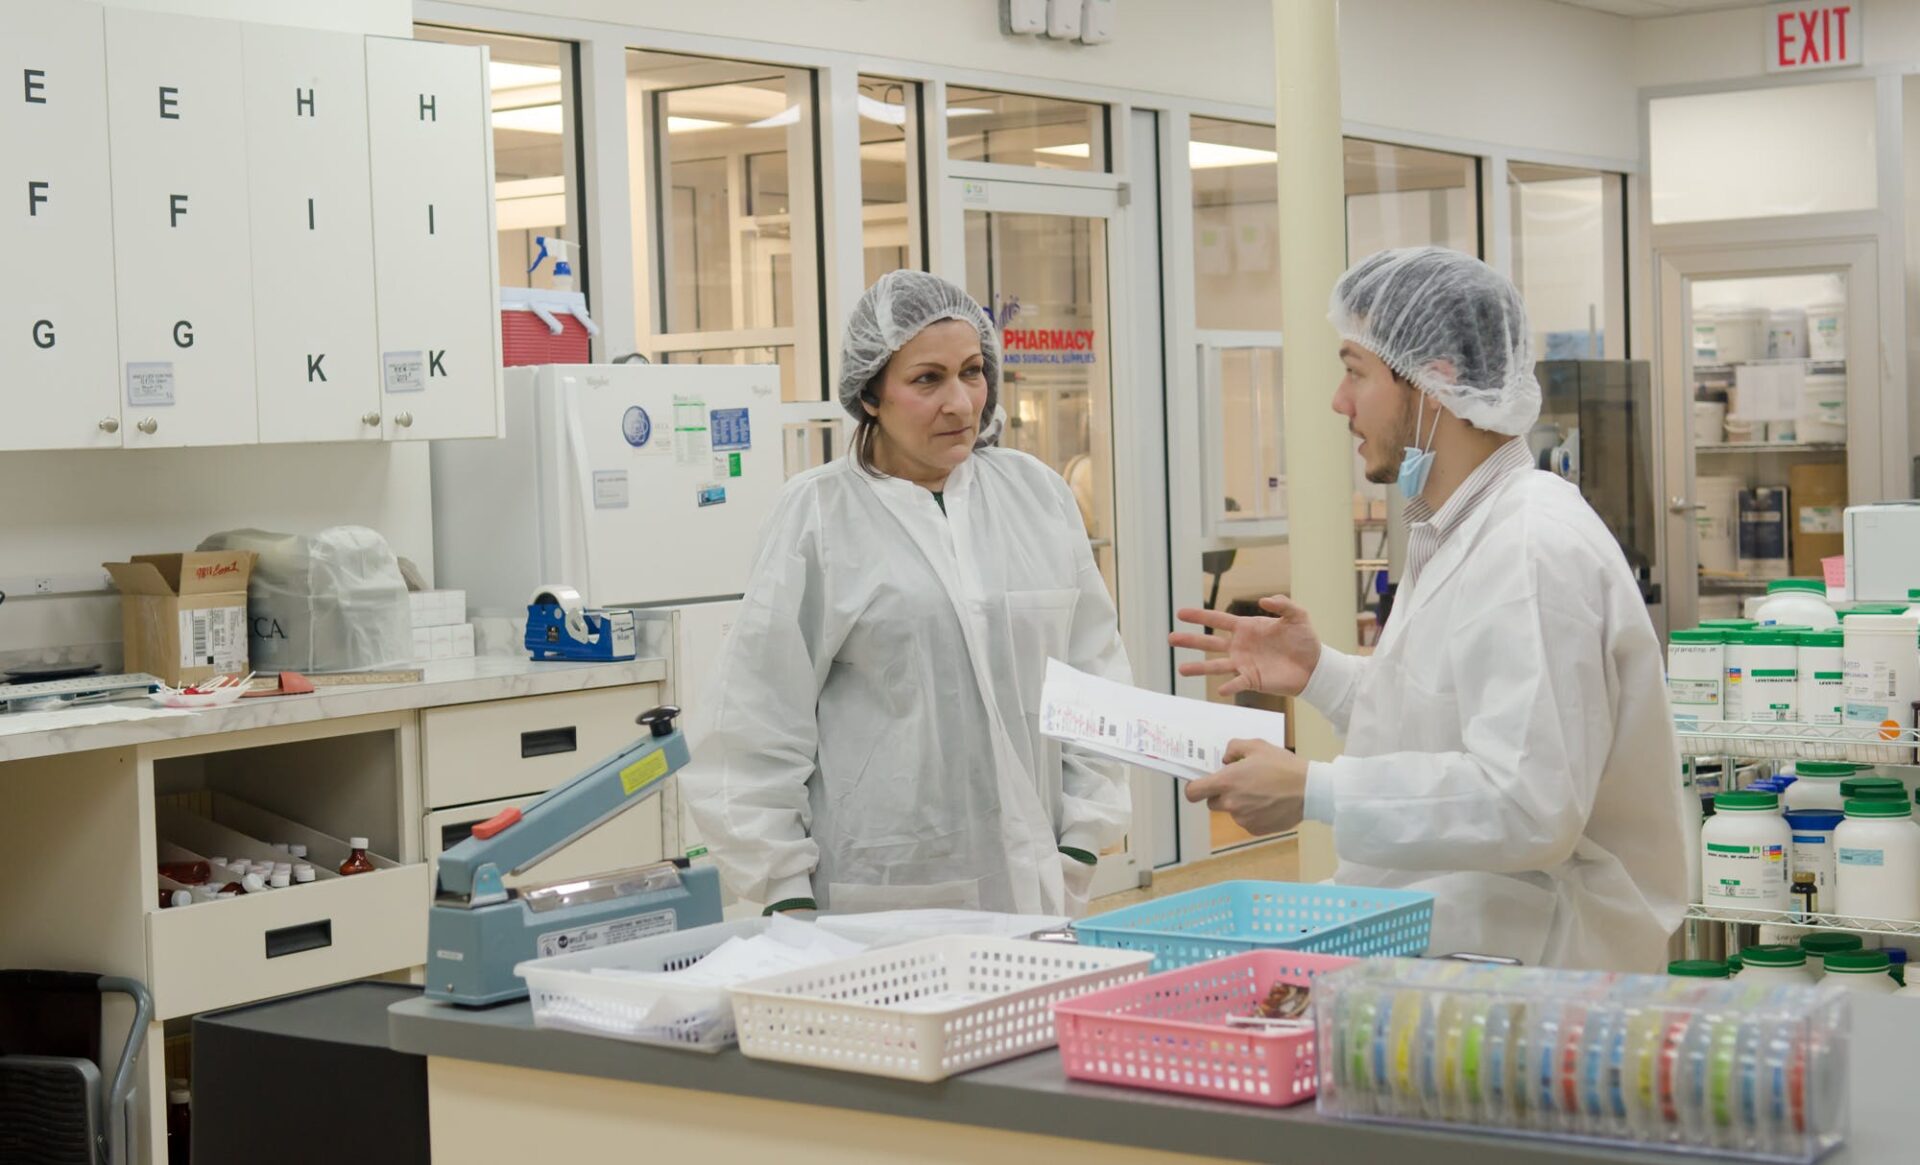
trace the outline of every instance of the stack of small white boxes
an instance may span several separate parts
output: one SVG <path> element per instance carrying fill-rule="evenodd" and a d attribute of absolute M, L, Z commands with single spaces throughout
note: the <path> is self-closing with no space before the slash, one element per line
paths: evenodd
<path fill-rule="evenodd" d="M 475 629 L 467 620 L 465 590 L 432 590 L 410 592 L 413 635 L 414 662 L 472 658 L 475 654 Z"/>

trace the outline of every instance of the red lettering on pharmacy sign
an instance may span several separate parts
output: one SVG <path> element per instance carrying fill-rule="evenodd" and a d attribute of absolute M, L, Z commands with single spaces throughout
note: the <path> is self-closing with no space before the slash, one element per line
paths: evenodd
<path fill-rule="evenodd" d="M 1768 72 L 1791 72 L 1861 65 L 1864 58 L 1864 46 L 1861 28 L 1861 3 L 1793 3 L 1777 5 L 1766 11 L 1768 44 L 1766 66 Z"/>
<path fill-rule="evenodd" d="M 1009 364 L 1090 364 L 1096 361 L 1096 331 L 1092 329 L 1067 329 L 1005 328 L 1002 333 L 1003 362 Z"/>

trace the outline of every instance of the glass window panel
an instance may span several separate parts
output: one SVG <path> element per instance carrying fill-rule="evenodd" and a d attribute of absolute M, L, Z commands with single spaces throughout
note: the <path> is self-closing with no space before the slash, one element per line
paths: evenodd
<path fill-rule="evenodd" d="M 785 473 L 788 478 L 827 463 L 845 452 L 841 432 L 842 426 L 836 421 L 807 420 L 786 423 L 783 428 L 785 463 Z"/>
<path fill-rule="evenodd" d="M 1105 106 L 1052 98 L 949 86 L 946 110 L 949 156 L 953 160 L 1084 171 L 1105 171 L 1107 167 L 1105 140 Z"/>
<path fill-rule="evenodd" d="M 792 327 L 792 254 L 796 238 L 809 247 L 817 236 L 812 224 L 791 222 L 793 152 L 813 148 L 805 117 L 809 88 L 807 72 L 766 65 L 632 50 L 628 55 L 629 87 L 640 95 L 651 142 L 655 191 L 650 210 L 636 209 L 636 217 L 655 216 L 661 254 L 654 257 L 661 290 L 658 321 L 646 321 L 648 335 Z"/>
<path fill-rule="evenodd" d="M 1654 223 L 1711 221 L 1871 209 L 1877 205 L 1875 83 L 1871 79 L 1656 99 L 1649 106 L 1651 214 Z"/>
<path fill-rule="evenodd" d="M 863 267 L 866 286 L 892 270 L 921 268 L 921 208 L 918 204 L 916 180 L 920 147 L 917 120 L 921 90 L 918 84 L 864 75 L 859 80 Z"/>
<path fill-rule="evenodd" d="M 660 362 L 667 364 L 731 365 L 778 364 L 781 373 L 782 401 L 793 401 L 806 399 L 798 395 L 794 349 L 791 345 L 768 348 L 715 349 L 671 352 L 661 355 Z"/>
<path fill-rule="evenodd" d="M 1481 257 L 1478 164 L 1474 157 L 1347 138 L 1344 159 L 1349 262 L 1388 248 L 1427 245 L 1448 247 Z"/>
<path fill-rule="evenodd" d="M 539 235 L 575 239 L 578 208 L 568 185 L 566 160 L 576 115 L 570 81 L 572 43 L 422 25 L 414 27 L 417 39 L 489 48 L 500 283 L 504 286 L 551 287 L 553 262 L 551 258 L 529 275 L 539 249 L 533 240 Z M 584 255 L 575 263 L 576 289 L 584 289 Z"/>
<path fill-rule="evenodd" d="M 1272 127 L 1198 117 L 1192 118 L 1189 157 L 1193 189 L 1196 323 L 1203 329 L 1272 330 L 1280 329 L 1277 186 L 1275 132 Z"/>
<path fill-rule="evenodd" d="M 1624 183 L 1620 174 L 1512 161 L 1508 168 L 1513 238 L 1513 275 L 1527 305 L 1537 359 L 1599 359 L 1625 356 L 1625 320 Z"/>

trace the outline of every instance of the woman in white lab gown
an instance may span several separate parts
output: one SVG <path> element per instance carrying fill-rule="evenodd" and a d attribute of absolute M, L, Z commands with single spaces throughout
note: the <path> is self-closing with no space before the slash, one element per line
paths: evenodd
<path fill-rule="evenodd" d="M 856 306 L 844 346 L 841 399 L 861 425 L 853 454 L 789 481 L 770 521 L 711 693 L 711 732 L 680 780 L 693 818 L 733 892 L 773 910 L 815 907 L 843 911 L 943 907 L 1076 915 L 1084 908 L 1096 855 L 1126 831 L 1131 807 L 1122 767 L 1042 738 L 1037 723 L 1047 658 L 1123 682 L 1131 680 L 1113 609 L 1072 493 L 1059 475 L 1027 454 L 995 447 L 999 352 L 991 320 L 963 290 L 925 273 L 902 271 L 883 277 Z"/>

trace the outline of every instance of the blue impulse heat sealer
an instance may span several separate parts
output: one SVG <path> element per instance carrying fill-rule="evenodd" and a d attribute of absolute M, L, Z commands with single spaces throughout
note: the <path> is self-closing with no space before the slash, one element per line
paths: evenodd
<path fill-rule="evenodd" d="M 587 609 L 576 589 L 551 584 L 538 590 L 528 607 L 524 645 L 535 661 L 553 660 L 615 662 L 635 659 L 637 652 L 637 625 L 633 611 Z"/>
<path fill-rule="evenodd" d="M 661 791 L 667 777 L 690 761 L 687 743 L 673 723 L 679 709 L 662 706 L 638 717 L 648 735 L 520 810 L 511 808 L 474 827 L 472 836 L 447 850 L 439 860 L 435 902 L 430 909 L 426 985 L 427 997 L 475 1007 L 527 997 L 527 986 L 514 970 L 520 962 L 723 921 L 718 874 L 712 866 L 685 868 L 669 861 L 555 883 L 506 889 L 503 877 L 529 869 L 564 846 Z"/>

